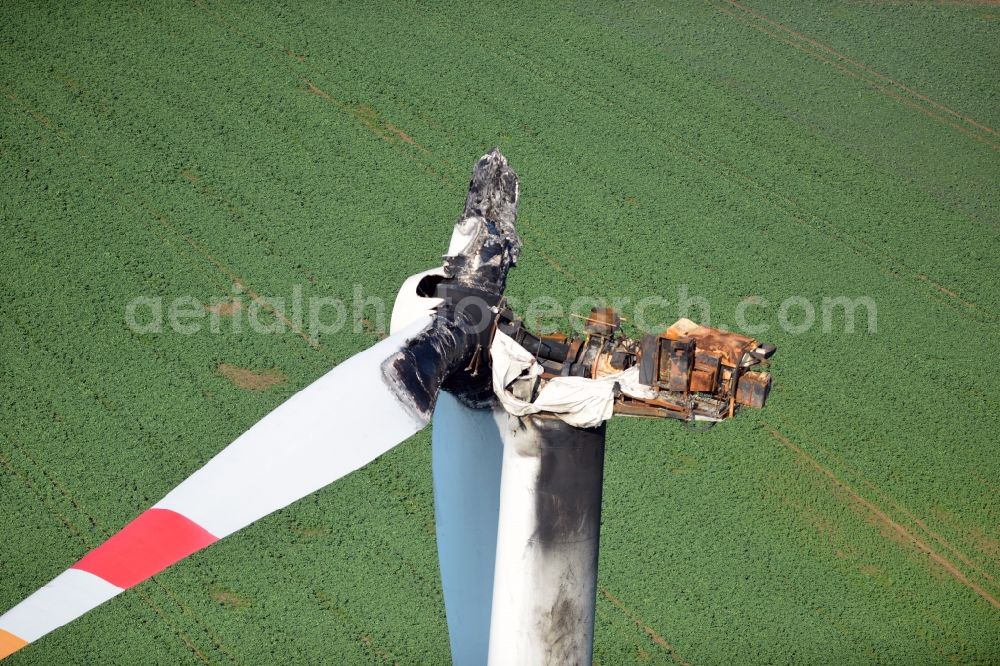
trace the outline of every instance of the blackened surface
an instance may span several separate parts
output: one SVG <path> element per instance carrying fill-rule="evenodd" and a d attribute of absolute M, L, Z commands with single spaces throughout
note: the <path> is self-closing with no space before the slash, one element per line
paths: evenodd
<path fill-rule="evenodd" d="M 541 432 L 540 468 L 536 498 L 537 530 L 534 539 L 544 548 L 598 538 L 599 534 L 603 476 L 605 425 L 590 429 L 575 428 L 556 418 L 528 417 Z"/>
<path fill-rule="evenodd" d="M 383 364 L 383 374 L 389 387 L 416 417 L 425 421 L 430 420 L 439 390 L 446 389 L 468 406 L 478 408 L 490 406 L 494 399 L 490 382 L 489 335 L 493 321 L 488 306 L 498 303 L 504 290 L 509 269 L 516 262 L 520 249 L 520 240 L 515 229 L 518 199 L 518 177 L 497 148 L 476 161 L 463 214 L 455 227 L 472 240 L 459 253 L 445 258 L 445 278 L 428 279 L 417 288 L 445 298 L 430 326 Z"/>
<path fill-rule="evenodd" d="M 445 274 L 459 283 L 498 295 L 504 291 L 508 269 L 516 263 L 520 250 L 520 240 L 515 228 L 519 193 L 517 176 L 498 149 L 494 148 L 477 162 L 473 170 L 464 211 L 456 226 L 472 238 L 468 246 L 456 255 L 445 258 Z"/>
<path fill-rule="evenodd" d="M 580 595 L 576 592 L 581 582 L 572 577 L 571 572 L 566 572 L 559 585 L 559 593 L 550 610 L 540 618 L 538 629 L 546 649 L 544 664 L 548 666 L 564 666 L 578 663 L 577 659 L 581 652 L 591 648 L 590 644 L 581 647 L 580 642 L 586 640 L 587 633 L 580 624 L 587 621 L 587 610 L 581 606 Z"/>
<path fill-rule="evenodd" d="M 475 349 L 475 337 L 465 329 L 442 315 L 437 315 L 426 329 L 412 339 L 398 352 L 386 360 L 382 367 L 383 375 L 389 387 L 414 416 L 424 422 L 429 421 L 435 405 L 438 393 L 446 379 L 453 373 L 467 364 L 471 351 Z"/>
<path fill-rule="evenodd" d="M 510 309 L 505 309 L 497 323 L 497 328 L 512 338 L 529 352 L 542 360 L 551 360 L 561 364 L 565 362 L 569 354 L 569 344 L 549 339 L 544 339 L 535 335 L 523 328 L 523 322 L 516 319 Z"/>
<path fill-rule="evenodd" d="M 492 385 L 489 350 L 495 316 L 490 307 L 490 300 L 495 297 L 489 294 L 461 296 L 461 291 L 457 290 L 457 296 L 448 298 L 439 308 L 438 317 L 449 322 L 458 329 L 454 335 L 462 338 L 464 347 L 471 350 L 463 363 L 459 364 L 448 374 L 442 386 L 467 406 L 478 409 L 491 406 L 496 400 Z M 449 289 L 439 289 L 438 293 L 449 294 Z"/>
<path fill-rule="evenodd" d="M 482 362 L 476 374 L 461 368 L 453 374 L 442 384 L 442 388 L 452 394 L 468 407 L 475 409 L 482 409 L 490 407 L 496 402 L 496 397 L 492 387 L 488 355 Z"/>
<path fill-rule="evenodd" d="M 427 275 L 418 282 L 416 291 L 418 296 L 427 298 L 428 297 L 434 297 L 439 284 L 447 278 L 441 275 Z"/>

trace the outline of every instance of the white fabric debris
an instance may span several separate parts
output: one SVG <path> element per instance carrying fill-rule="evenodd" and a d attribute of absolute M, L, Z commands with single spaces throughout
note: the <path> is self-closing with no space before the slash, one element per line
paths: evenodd
<path fill-rule="evenodd" d="M 639 384 L 637 367 L 597 379 L 581 377 L 558 377 L 547 380 L 540 379 L 543 369 L 532 354 L 503 332 L 497 329 L 491 349 L 493 389 L 505 409 L 516 417 L 542 412 L 552 413 L 570 425 L 577 427 L 595 427 L 613 415 L 615 383 L 619 384 L 623 393 L 634 397 L 648 399 L 656 395 L 655 389 Z M 540 381 L 541 386 L 534 401 L 523 399 L 533 394 Z"/>
<path fill-rule="evenodd" d="M 613 379 L 619 383 L 622 393 L 630 397 L 645 400 L 655 399 L 658 395 L 658 391 L 651 386 L 640 383 L 639 378 L 639 366 L 636 365 L 626 370 L 606 377 L 606 379 Z"/>

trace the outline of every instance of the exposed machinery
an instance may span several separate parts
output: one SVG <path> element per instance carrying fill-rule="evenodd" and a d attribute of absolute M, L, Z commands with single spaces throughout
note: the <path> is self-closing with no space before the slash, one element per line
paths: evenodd
<path fill-rule="evenodd" d="M 637 340 L 622 335 L 620 315 L 612 308 L 594 308 L 584 323 L 584 335 L 571 337 L 562 334 L 538 336 L 530 333 L 508 308 L 499 310 L 496 326 L 537 357 L 544 371 L 539 378 L 539 386 L 550 378 L 575 376 L 596 379 L 619 376 L 634 367 L 638 369 L 636 380 L 645 390 L 630 394 L 622 390 L 616 391 L 614 413 L 622 415 L 685 420 L 720 421 L 733 415 L 739 406 L 762 408 L 770 391 L 771 377 L 769 373 L 754 369 L 767 364 L 777 349 L 774 345 L 758 343 L 754 338 L 699 325 L 682 318 L 658 335 L 648 334 Z"/>

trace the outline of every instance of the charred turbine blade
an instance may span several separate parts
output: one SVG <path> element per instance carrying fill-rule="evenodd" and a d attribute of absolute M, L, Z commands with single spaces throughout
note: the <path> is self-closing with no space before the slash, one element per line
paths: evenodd
<path fill-rule="evenodd" d="M 496 224 L 503 235 L 509 238 L 519 249 L 520 242 L 515 229 L 519 191 L 518 176 L 509 166 L 507 161 L 497 147 L 477 161 L 473 170 L 464 211 L 463 218 L 478 216 Z"/>
<path fill-rule="evenodd" d="M 493 401 L 487 353 L 493 322 L 493 307 L 500 302 L 510 267 L 515 264 L 521 246 L 515 227 L 519 194 L 518 177 L 496 147 L 478 160 L 474 166 L 463 214 L 456 223 L 448 253 L 445 258 L 445 278 L 436 288 L 435 295 L 445 301 L 439 307 L 431 326 L 383 364 L 383 374 L 386 382 L 404 405 L 418 418 L 429 419 L 442 386 L 469 407 L 486 407 Z"/>
<path fill-rule="evenodd" d="M 473 170 L 463 214 L 456 223 L 453 245 L 445 261 L 445 273 L 457 283 L 499 296 L 503 292 L 509 268 L 516 263 L 522 245 L 515 227 L 519 194 L 518 178 L 499 149 L 495 148 L 478 160 Z M 461 238 L 460 247 L 455 245 L 455 238 Z"/>
<path fill-rule="evenodd" d="M 429 421 L 434 409 L 437 397 L 443 383 L 455 371 L 462 368 L 476 348 L 476 336 L 439 313 L 428 328 L 412 339 L 398 352 L 384 362 L 382 368 L 385 381 L 411 415 L 424 422 Z"/>

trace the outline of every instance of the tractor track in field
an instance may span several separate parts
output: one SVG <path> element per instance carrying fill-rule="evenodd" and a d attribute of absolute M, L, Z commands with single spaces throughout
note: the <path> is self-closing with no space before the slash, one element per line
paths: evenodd
<path fill-rule="evenodd" d="M 315 83 L 328 75 L 312 66 L 309 61 L 268 38 L 250 34 L 220 11 L 209 7 L 203 0 L 195 0 L 195 5 L 207 15 L 244 41 L 261 49 L 267 45 L 266 55 L 303 82 L 306 91 L 322 99 L 353 118 L 360 125 L 385 142 L 398 154 L 402 156 L 451 192 L 459 193 L 460 198 L 465 196 L 465 182 L 448 175 L 453 169 L 429 149 L 415 141 L 410 134 L 394 125 L 369 107 L 351 105 Z M 540 249 L 539 253 L 548 264 L 578 287 L 582 284 L 579 278 L 544 250 Z M 533 230 L 546 246 L 551 244 L 541 230 L 530 223 L 519 220 L 519 224 Z M 308 73 L 304 76 L 301 71 L 289 62 L 288 58 L 295 61 Z M 415 148 L 424 158 L 408 149 Z"/>
<path fill-rule="evenodd" d="M 848 76 L 864 83 L 907 107 L 923 113 L 929 117 L 970 137 L 985 144 L 994 150 L 1000 150 L 1000 144 L 964 126 L 957 124 L 898 93 L 892 91 L 890 87 L 881 84 L 877 81 L 849 68 L 836 60 L 825 57 L 819 53 L 772 30 L 753 22 L 753 20 L 745 20 L 737 13 L 723 6 L 715 4 L 710 0 L 705 0 L 720 12 L 735 19 L 741 23 L 773 38 L 779 42 L 792 47 L 830 66 Z M 729 4 L 736 6 L 738 3 L 729 2 Z"/>
<path fill-rule="evenodd" d="M 718 79 L 741 96 L 751 101 L 760 108 L 787 118 L 808 129 L 811 134 L 824 137 L 825 139 L 852 151 L 855 157 L 868 168 L 875 170 L 880 168 L 876 163 L 862 156 L 863 152 L 857 144 L 839 143 L 836 133 L 833 128 L 819 124 L 793 106 L 770 97 L 761 89 L 748 85 L 741 80 L 730 77 L 722 77 Z M 982 212 L 973 210 L 967 203 L 954 198 L 948 188 L 937 182 L 932 183 L 911 181 L 910 184 L 932 200 L 941 203 L 974 225 L 984 227 L 995 233 L 1000 229 L 1000 224 L 997 220 L 985 217 Z"/>
<path fill-rule="evenodd" d="M 734 81 L 739 84 L 733 87 L 742 95 L 754 100 L 760 106 L 774 110 L 773 105 L 757 95 L 755 89 L 750 89 L 736 79 L 722 78 L 731 85 Z M 948 201 L 949 205 L 967 219 L 977 224 L 983 224 L 995 230 L 997 225 L 994 221 L 982 219 L 979 215 L 968 210 L 960 203 L 953 201 Z M 797 121 L 805 124 L 810 127 L 813 133 L 825 133 L 820 128 L 801 116 L 795 116 Z M 943 190 L 930 190 L 920 185 L 921 190 L 938 199 L 943 196 Z M 715 7 L 710 2 L 728 2 L 728 0 L 705 0 L 706 4 Z M 784 114 L 790 113 L 786 106 L 778 106 Z M 643 81 L 636 81 L 636 87 L 641 87 Z M 629 72 L 621 72 L 621 76 L 627 76 Z"/>
<path fill-rule="evenodd" d="M 948 551 L 977 576 L 982 579 L 984 585 L 996 586 L 997 582 L 993 575 L 984 568 L 982 564 L 977 562 L 969 555 L 932 528 L 923 520 L 917 517 L 912 511 L 897 500 L 890 494 L 865 477 L 863 473 L 852 466 L 841 456 L 822 444 L 814 437 L 810 435 L 800 426 L 778 413 L 777 419 L 796 431 L 825 456 L 834 460 L 838 467 L 857 480 L 880 498 L 882 502 L 892 506 L 895 512 L 901 514 L 921 531 Z"/>
<path fill-rule="evenodd" d="M 927 294 L 928 298 L 980 323 L 996 325 L 1000 320 L 960 295 L 957 291 L 910 267 L 898 257 L 880 250 L 818 214 L 807 210 L 789 197 L 767 186 L 720 157 L 712 154 L 668 128 L 670 135 L 691 152 L 680 152 L 675 145 L 663 141 L 657 132 L 651 132 L 666 150 L 682 155 L 697 165 L 707 161 L 713 163 L 717 174 L 734 186 L 757 196 L 798 224 L 835 241 L 860 258 L 871 262 L 878 270 L 891 279 L 899 280 L 908 277 L 933 289 L 933 294 Z M 249 33 L 218 11 L 208 8 L 202 0 L 196 0 L 196 5 L 241 38 L 259 47 L 267 45 L 269 55 L 296 76 L 302 77 L 295 66 L 288 62 L 289 50 L 283 46 Z M 525 68 L 537 78 L 575 97 L 584 104 L 594 106 L 592 96 L 600 99 L 606 107 L 614 106 L 611 100 L 596 91 L 590 96 L 581 94 L 582 80 L 576 79 L 576 86 L 562 84 L 537 70 L 535 61 L 523 51 L 508 48 L 503 51 L 492 51 L 497 58 L 510 60 L 509 54 L 514 53 L 531 65 Z M 462 189 L 461 183 L 447 176 L 448 169 L 435 169 L 396 141 L 392 141 L 381 132 L 374 132 L 409 160 L 422 164 L 439 176 L 443 184 L 456 192 Z M 321 89 L 308 78 L 302 78 L 309 89 L 341 110 L 357 118 L 356 110 L 330 93 Z M 547 252 L 542 251 L 543 258 L 554 268 L 579 287 L 585 282 L 566 269 Z M 307 61 L 291 58 L 312 72 L 311 76 L 324 76 Z M 539 227 L 520 221 L 546 243 L 550 245 Z M 652 120 L 631 110 L 630 115 L 652 128 Z M 429 149 L 423 148 L 424 155 L 434 161 L 440 162 Z M 564 74 L 572 69 L 563 62 L 556 69 Z M 462 26 L 450 21 L 452 29 L 462 32 Z M 819 226 L 810 223 L 810 219 L 819 222 Z M 350 50 L 356 50 L 353 46 L 345 44 Z M 629 75 L 621 73 L 626 80 Z"/>
<path fill-rule="evenodd" d="M 836 476 L 834 472 L 820 463 L 812 456 L 782 433 L 774 426 L 764 421 L 768 433 L 799 458 L 809 464 L 820 474 L 826 477 L 834 487 L 844 492 L 874 517 L 877 521 L 891 532 L 896 534 L 903 543 L 907 543 L 933 560 L 958 582 L 979 596 L 995 608 L 1000 609 L 1000 601 L 981 585 L 971 579 L 958 567 L 926 542 L 891 517 L 875 503 L 867 499 L 846 483 Z"/>
<path fill-rule="evenodd" d="M 651 129 L 650 136 L 667 151 L 682 156 L 698 167 L 711 162 L 717 175 L 737 188 L 756 196 L 767 205 L 780 211 L 793 221 L 844 246 L 856 256 L 871 263 L 886 276 L 896 280 L 911 279 L 917 284 L 927 284 L 935 293 L 926 294 L 929 299 L 945 305 L 967 318 L 978 323 L 996 326 L 1000 319 L 962 296 L 959 292 L 910 267 L 898 257 L 877 248 L 817 213 L 809 210 L 786 195 L 770 187 L 742 171 L 739 167 L 712 153 L 667 127 L 661 128 L 687 150 L 679 150 L 677 144 L 665 141 L 655 129 L 655 122 L 646 115 L 635 110 L 627 110 L 598 91 L 592 90 L 586 95 L 581 92 L 585 88 L 583 80 L 570 76 L 575 69 L 568 63 L 549 58 L 549 62 L 559 66 L 545 68 L 525 51 L 506 43 L 504 51 L 494 49 L 492 53 L 496 58 L 510 61 L 516 56 L 520 70 L 530 72 L 536 79 L 577 99 L 581 104 L 605 111 L 610 108 L 618 108 L 635 120 Z M 462 26 L 452 21 L 448 21 L 454 31 L 463 32 Z M 631 78 L 626 72 L 619 72 L 623 81 Z M 601 100 L 603 107 L 595 105 L 594 99 Z M 559 77 L 546 72 L 559 71 Z M 819 225 L 812 224 L 809 220 L 815 220 Z"/>
<path fill-rule="evenodd" d="M 603 585 L 598 586 L 600 595 L 609 602 L 655 644 L 668 654 L 672 661 L 683 666 L 691 666 L 679 653 L 674 646 L 665 639 L 653 628 L 625 605 L 618 597 L 613 594 Z"/>
<path fill-rule="evenodd" d="M 741 15 L 722 8 L 721 3 L 728 4 L 748 19 L 740 21 L 765 33 L 779 41 L 802 51 L 869 85 L 879 91 L 911 108 L 918 110 L 946 125 L 985 143 L 995 150 L 1000 150 L 1000 144 L 993 137 L 1000 136 L 997 130 L 966 115 L 961 113 L 845 54 L 832 47 L 771 18 L 761 12 L 734 0 L 704 0 L 733 18 L 741 19 Z M 784 34 L 786 38 L 761 26 L 753 20 L 759 21 Z M 949 120 L 947 115 L 966 124 L 961 126 Z M 913 100 L 896 93 L 893 89 L 910 96 Z M 816 51 L 801 47 L 802 42 Z M 928 105 L 922 106 L 912 100 Z M 823 56 L 819 53 L 826 53 L 829 57 Z"/>

